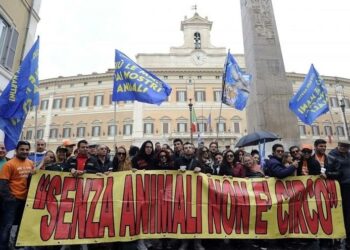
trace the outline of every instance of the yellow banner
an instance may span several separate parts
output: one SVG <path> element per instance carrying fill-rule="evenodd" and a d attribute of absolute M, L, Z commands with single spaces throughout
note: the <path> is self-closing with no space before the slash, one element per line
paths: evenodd
<path fill-rule="evenodd" d="M 340 191 L 338 182 L 313 176 L 303 177 L 292 177 L 282 180 L 271 178 L 246 179 L 238 178 L 226 178 L 219 176 L 209 176 L 188 171 L 183 173 L 175 171 L 138 171 L 134 173 L 130 171 L 114 173 L 107 176 L 87 174 L 80 178 L 75 178 L 66 173 L 39 171 L 32 179 L 17 242 L 17 246 L 28 246 L 76 244 L 83 244 L 132 240 L 144 238 L 240 238 L 245 239 L 300 238 L 340 238 L 345 237 Z"/>

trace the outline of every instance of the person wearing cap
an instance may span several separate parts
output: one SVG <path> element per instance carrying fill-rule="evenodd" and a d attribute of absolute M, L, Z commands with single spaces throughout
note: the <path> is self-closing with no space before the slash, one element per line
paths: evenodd
<path fill-rule="evenodd" d="M 52 163 L 46 165 L 45 170 L 56 171 L 63 171 L 66 165 L 66 155 L 68 151 L 66 147 L 62 146 L 58 146 L 56 150 L 56 161 Z"/>
<path fill-rule="evenodd" d="M 67 149 L 66 158 L 67 159 L 71 156 L 72 156 L 75 144 L 69 139 L 64 139 L 62 142 L 62 146 L 63 146 Z"/>
<path fill-rule="evenodd" d="M 88 153 L 89 157 L 93 157 L 97 158 L 98 154 L 97 156 L 97 149 L 98 145 L 96 144 L 90 144 L 88 147 Z"/>
<path fill-rule="evenodd" d="M 349 153 L 350 147 L 350 141 L 339 141 L 337 147 L 329 152 L 328 157 L 328 166 L 326 166 L 326 172 L 325 174 L 327 178 L 334 179 L 338 180 L 340 185 L 342 200 L 344 220 L 346 232 L 346 249 L 350 249 L 350 151 Z"/>
<path fill-rule="evenodd" d="M 308 144 L 303 144 L 301 148 L 301 158 L 299 161 L 299 166 L 297 170 L 297 174 L 298 176 L 315 175 L 320 175 L 321 173 L 321 167 L 318 161 L 311 157 L 312 155 L 313 149 L 312 145 Z"/>

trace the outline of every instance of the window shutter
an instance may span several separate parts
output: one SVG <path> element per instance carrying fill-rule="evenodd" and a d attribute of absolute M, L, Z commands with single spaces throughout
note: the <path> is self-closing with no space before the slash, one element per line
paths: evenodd
<path fill-rule="evenodd" d="M 11 37 L 9 43 L 8 42 L 7 54 L 6 54 L 4 66 L 8 69 L 11 70 L 13 65 L 15 55 L 16 51 L 17 42 L 19 34 L 13 27 L 11 30 Z"/>

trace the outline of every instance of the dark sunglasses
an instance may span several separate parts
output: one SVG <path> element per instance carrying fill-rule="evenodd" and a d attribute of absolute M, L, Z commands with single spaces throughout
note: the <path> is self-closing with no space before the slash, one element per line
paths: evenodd
<path fill-rule="evenodd" d="M 160 155 L 160 158 L 166 158 L 166 155 Z"/>
<path fill-rule="evenodd" d="M 300 151 L 298 150 L 294 150 L 290 152 L 293 154 L 298 153 Z"/>
<path fill-rule="evenodd" d="M 117 155 L 126 155 L 126 153 L 119 153 L 118 151 Z"/>
<path fill-rule="evenodd" d="M 235 155 L 229 154 L 227 155 L 226 156 L 226 157 L 231 158 L 235 157 L 233 156 Z"/>

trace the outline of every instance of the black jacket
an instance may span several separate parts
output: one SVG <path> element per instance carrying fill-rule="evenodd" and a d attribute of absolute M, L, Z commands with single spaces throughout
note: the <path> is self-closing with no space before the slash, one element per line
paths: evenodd
<path fill-rule="evenodd" d="M 321 173 L 321 166 L 319 162 L 314 158 L 310 157 L 307 161 L 307 166 L 309 174 L 307 175 L 320 175 Z M 297 170 L 297 175 L 300 176 L 302 175 L 302 170 L 303 160 L 302 158 L 299 162 L 299 166 Z"/>
<path fill-rule="evenodd" d="M 337 148 L 332 150 L 331 150 L 328 155 L 328 165 L 326 169 L 326 174 L 328 178 L 337 180 L 342 184 L 350 184 L 350 155 L 349 151 L 348 153 L 344 155 L 339 152 Z"/>
<path fill-rule="evenodd" d="M 183 156 L 181 156 L 175 160 L 175 165 L 174 163 L 175 169 L 180 169 L 181 166 L 186 166 L 186 170 L 193 170 L 197 167 L 201 167 L 197 159 L 193 158 L 187 158 Z"/>
<path fill-rule="evenodd" d="M 84 170 L 87 173 L 96 173 L 103 172 L 98 163 L 95 157 L 90 157 L 86 160 Z M 68 159 L 64 169 L 65 172 L 70 172 L 72 168 L 77 169 L 77 160 L 76 156 L 73 156 Z"/>

